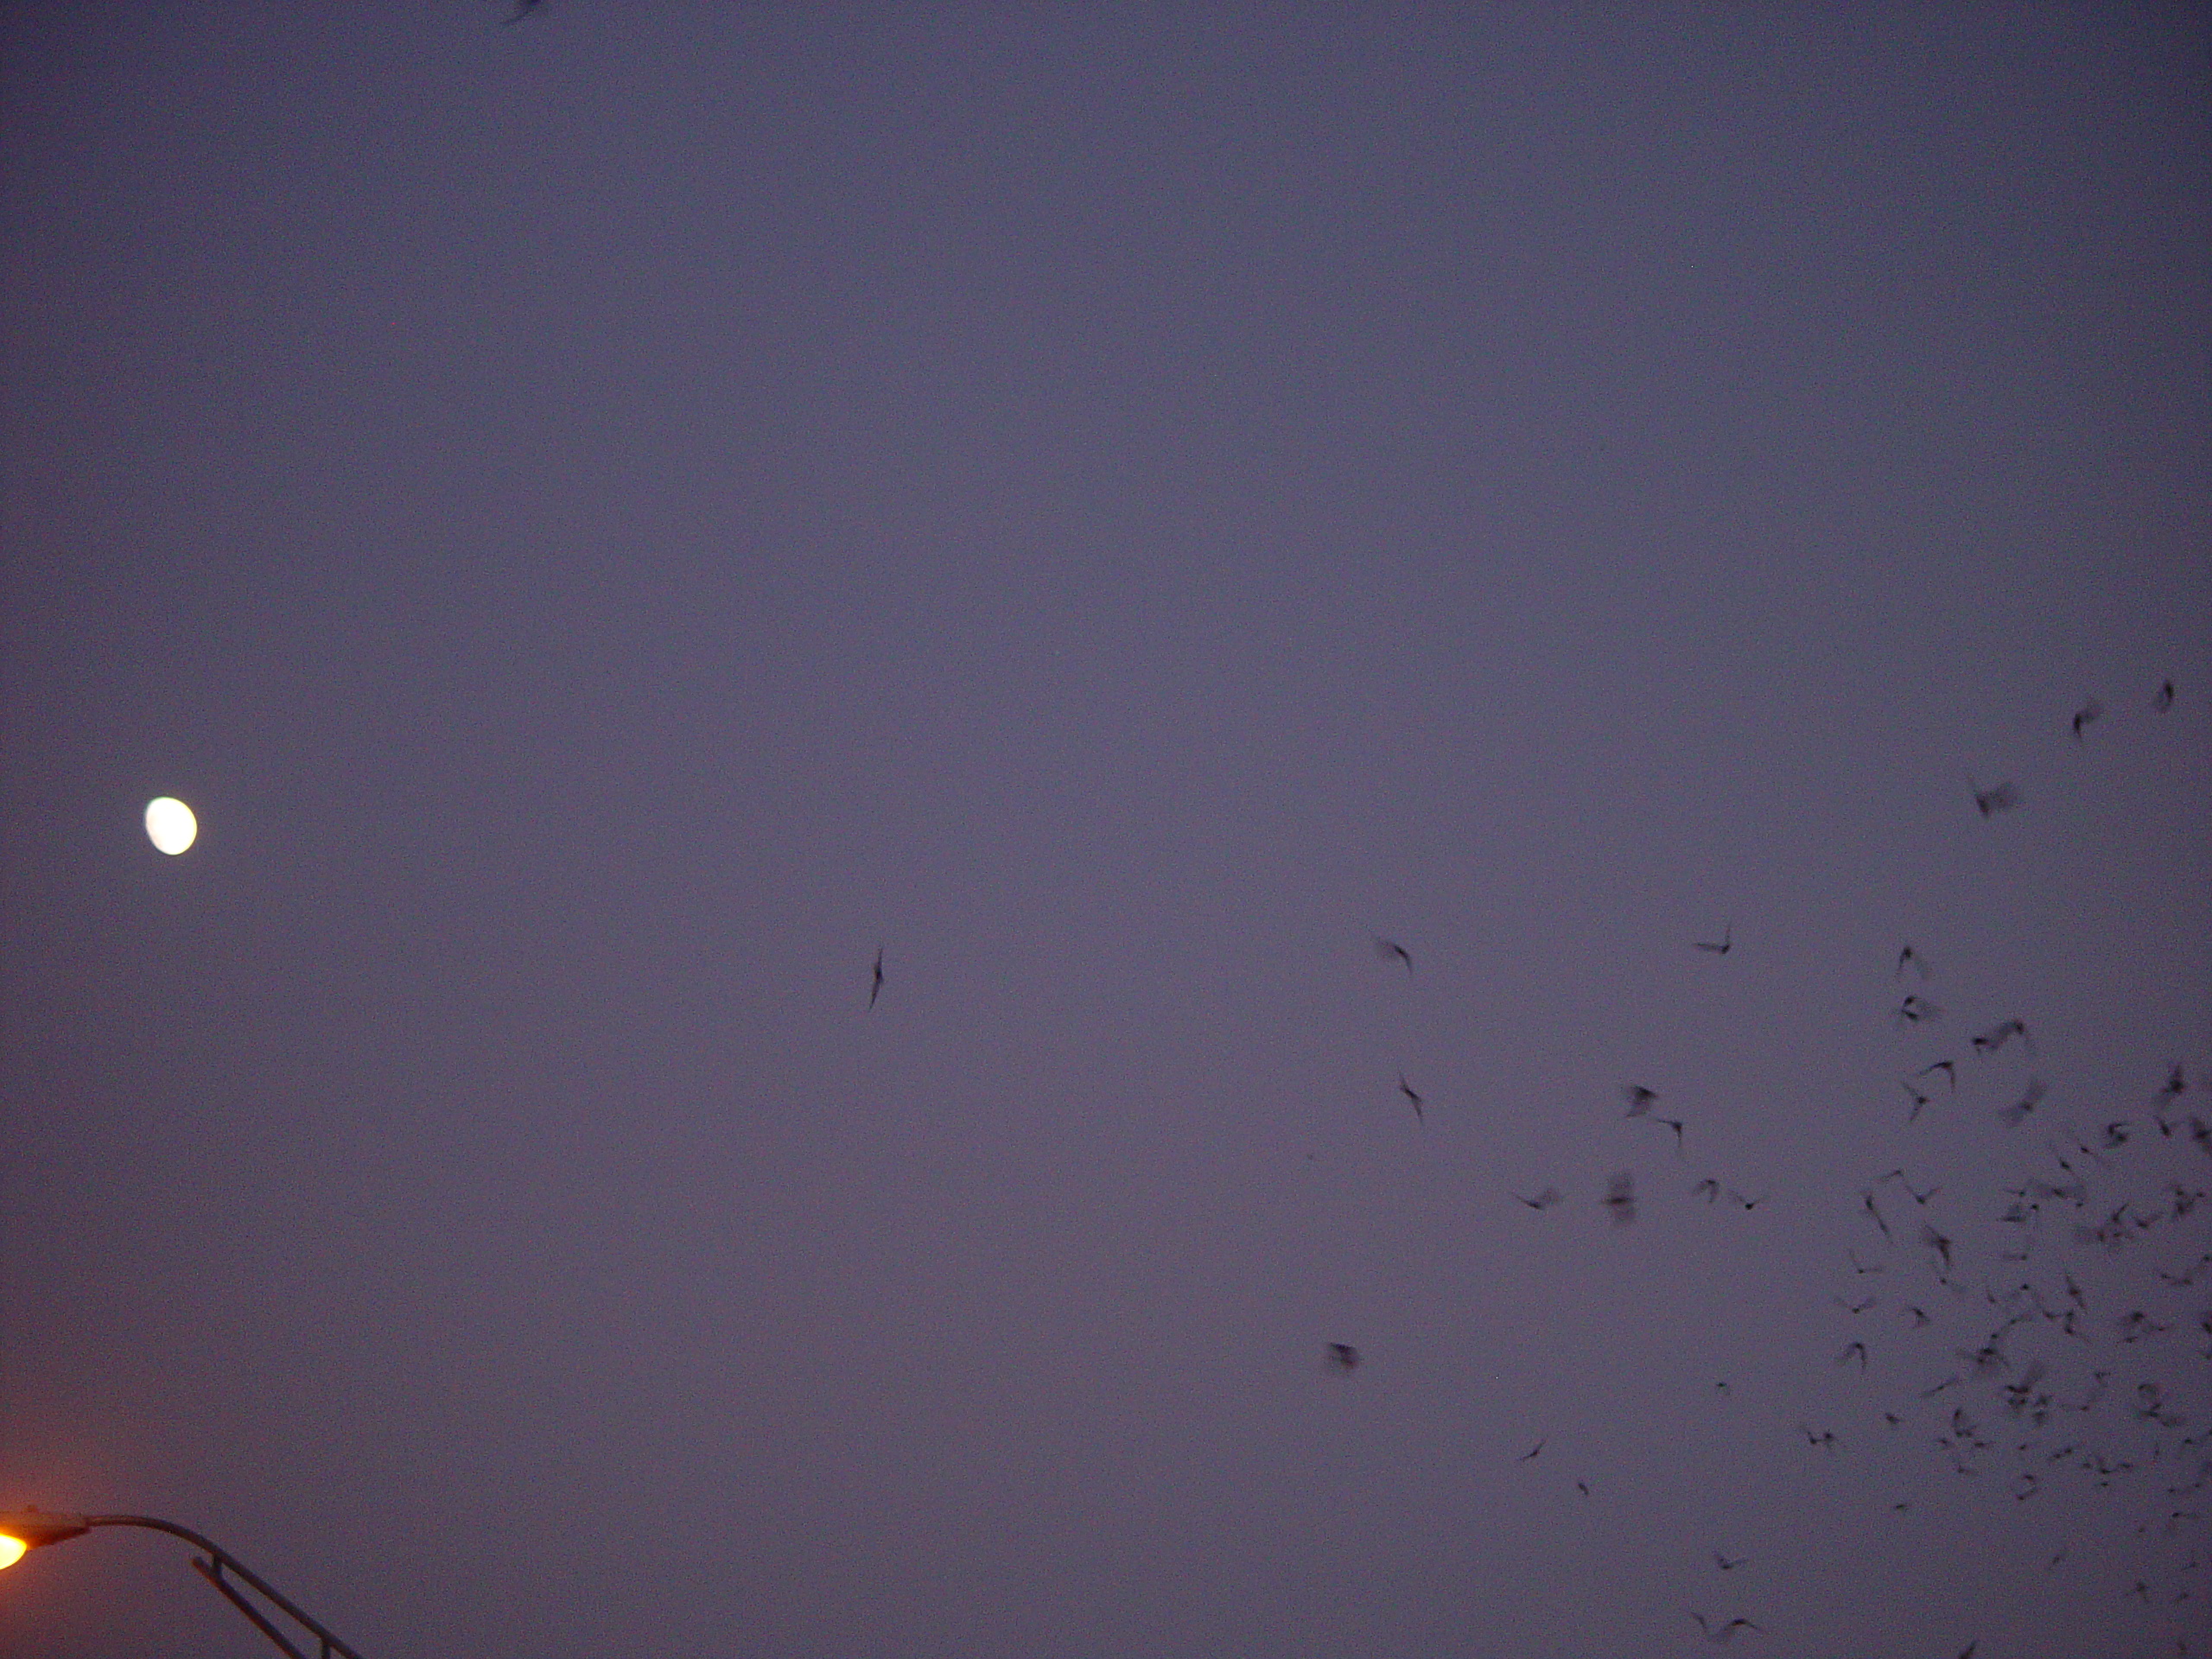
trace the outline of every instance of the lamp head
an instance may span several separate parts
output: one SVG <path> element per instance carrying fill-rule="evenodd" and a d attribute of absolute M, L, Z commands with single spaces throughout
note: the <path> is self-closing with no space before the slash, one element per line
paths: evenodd
<path fill-rule="evenodd" d="M 32 1507 L 0 1514 L 0 1568 L 13 1565 L 31 1549 L 74 1538 L 89 1529 L 84 1516 L 45 1512 Z"/>

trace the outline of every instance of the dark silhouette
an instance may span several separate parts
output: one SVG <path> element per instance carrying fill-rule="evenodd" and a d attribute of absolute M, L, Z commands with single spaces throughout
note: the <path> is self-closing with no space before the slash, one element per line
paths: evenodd
<path fill-rule="evenodd" d="M 1607 1193 L 1602 1202 L 1610 1213 L 1613 1225 L 1617 1228 L 1625 1227 L 1636 1221 L 1637 1211 L 1633 1175 L 1629 1173 L 1621 1173 L 1613 1176 L 1609 1183 Z"/>
<path fill-rule="evenodd" d="M 2017 1127 L 2034 1110 L 2045 1092 L 2044 1086 L 2039 1080 L 2031 1078 L 2020 1098 L 2011 1105 L 1999 1109 L 1998 1116 L 2009 1127 Z M 2064 1160 L 2059 1160 L 2064 1166 Z"/>
<path fill-rule="evenodd" d="M 2020 796 L 2015 786 L 2009 782 L 2000 783 L 1986 791 L 1974 784 L 1970 775 L 1969 780 L 1976 806 L 1980 815 L 1986 819 L 1999 812 L 2015 809 L 2020 804 Z"/>
<path fill-rule="evenodd" d="M 870 1010 L 874 1007 L 885 983 L 884 948 L 880 945 L 874 960 L 871 988 L 868 1005 Z"/>
<path fill-rule="evenodd" d="M 1373 947 L 1377 957 L 1385 961 L 1395 959 L 1402 962 L 1409 976 L 1413 970 L 1412 958 L 1408 950 L 1396 941 L 1377 936 L 1374 940 Z"/>
<path fill-rule="evenodd" d="M 1399 1090 L 1409 1102 L 1415 1113 L 1417 1120 L 1425 1126 L 1424 1097 L 1414 1090 L 1402 1071 L 1398 1083 Z"/>
<path fill-rule="evenodd" d="M 1929 976 L 1929 971 L 1924 960 L 1909 943 L 1901 948 L 1897 961 L 1897 967 L 1892 977 L 1901 977 L 1907 964 L 1912 964 L 1923 982 Z"/>
<path fill-rule="evenodd" d="M 1351 1344 L 1339 1342 L 1331 1342 L 1326 1345 L 1325 1357 L 1327 1364 L 1340 1373 L 1348 1374 L 1355 1370 L 1361 1362 L 1361 1355 L 1357 1347 Z"/>
<path fill-rule="evenodd" d="M 1648 1114 L 1659 1097 L 1656 1091 L 1641 1084 L 1629 1084 L 1623 1087 L 1622 1093 L 1628 1104 L 1625 1117 L 1633 1118 Z"/>
<path fill-rule="evenodd" d="M 1763 1634 L 1763 1629 L 1746 1618 L 1739 1616 L 1716 1628 L 1710 1624 L 1702 1613 L 1693 1611 L 1690 1616 L 1697 1622 L 1707 1640 L 1714 1645 L 1725 1645 L 1730 1642 L 1738 1629 L 1746 1629 Z"/>
<path fill-rule="evenodd" d="M 1723 939 L 1718 943 L 1694 941 L 1694 949 L 1722 956 L 1727 955 L 1732 946 L 1732 921 L 1725 926 Z"/>
<path fill-rule="evenodd" d="M 2171 709 L 2175 700 L 2175 684 L 2169 679 L 2163 682 L 2154 697 L 2152 705 L 2155 712 L 2164 713 Z"/>
<path fill-rule="evenodd" d="M 1516 1200 L 1533 1210 L 1541 1211 L 1558 1205 L 1563 1201 L 1563 1196 L 1556 1187 L 1547 1186 L 1533 1198 L 1513 1194 Z"/>
<path fill-rule="evenodd" d="M 2072 717 L 2071 725 L 2074 740 L 2078 744 L 2082 742 L 2084 728 L 2102 718 L 2104 711 L 2102 706 L 2094 697 L 2087 699 L 2084 704 Z"/>

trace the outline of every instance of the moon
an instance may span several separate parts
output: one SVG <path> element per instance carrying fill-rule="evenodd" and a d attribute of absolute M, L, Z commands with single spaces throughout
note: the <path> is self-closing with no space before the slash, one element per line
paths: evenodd
<path fill-rule="evenodd" d="M 167 796 L 150 800 L 144 811 L 145 830 L 154 846 L 162 853 L 173 856 L 181 855 L 194 843 L 197 835 L 197 820 L 191 809 L 181 801 Z"/>

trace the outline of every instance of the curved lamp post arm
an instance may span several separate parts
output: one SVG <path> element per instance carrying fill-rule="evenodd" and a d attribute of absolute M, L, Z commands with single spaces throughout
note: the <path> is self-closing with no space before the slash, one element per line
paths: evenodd
<path fill-rule="evenodd" d="M 207 1554 L 192 1560 L 192 1567 L 290 1659 L 361 1659 L 361 1656 L 226 1552 L 193 1530 L 158 1518 L 128 1515 L 68 1516 L 33 1511 L 0 1517 L 11 1535 L 32 1548 L 58 1542 L 100 1527 L 133 1527 L 162 1532 L 179 1538 Z M 316 1645 L 312 1653 L 294 1644 L 263 1609 L 245 1593 L 249 1589 L 312 1637 Z"/>

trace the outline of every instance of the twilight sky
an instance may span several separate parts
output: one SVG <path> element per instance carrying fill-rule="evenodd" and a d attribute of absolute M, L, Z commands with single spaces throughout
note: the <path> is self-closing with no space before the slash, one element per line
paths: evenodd
<path fill-rule="evenodd" d="M 374 1659 L 562 1656 L 1610 1659 L 1709 1651 L 1694 1613 L 1754 1659 L 2114 1659 L 2212 1651 L 2212 20 L 2197 7 L 542 3 L 101 4 L 16 3 L 0 13 L 0 319 L 5 339 L 0 763 L 0 1506 L 154 1513 L 210 1533 Z M 264 1651 L 166 1539 L 99 1534 L 0 1576 L 0 1649 L 67 1659 Z M 200 844 L 167 859 L 139 824 L 156 794 L 196 808 Z"/>

